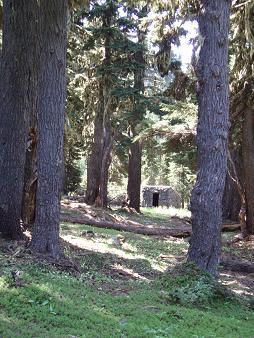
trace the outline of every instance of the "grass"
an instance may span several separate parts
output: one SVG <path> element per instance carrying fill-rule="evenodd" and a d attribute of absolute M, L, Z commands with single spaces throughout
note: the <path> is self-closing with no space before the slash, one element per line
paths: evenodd
<path fill-rule="evenodd" d="M 65 269 L 59 269 L 42 261 L 37 263 L 28 253 L 16 255 L 11 252 L 0 252 L 0 338 L 33 337 L 39 338 L 70 337 L 101 338 L 122 337 L 170 337 L 174 338 L 199 337 L 254 337 L 254 313 L 250 306 L 233 298 L 228 298 L 214 292 L 207 276 L 197 276 L 194 272 L 183 274 L 174 273 L 174 257 L 184 257 L 187 247 L 187 241 L 180 240 L 152 238 L 130 233 L 121 233 L 127 240 L 122 246 L 114 245 L 112 239 L 120 233 L 116 230 L 93 228 L 89 226 L 63 223 L 61 233 L 65 255 L 76 262 L 80 267 L 80 274 L 75 274 Z M 15 287 L 11 281 L 11 271 L 15 269 L 22 270 L 23 287 Z M 86 236 L 85 230 L 94 230 L 94 237 Z M 172 272 L 165 273 L 166 268 L 172 262 Z M 161 254 L 171 257 L 169 261 L 161 259 Z"/>
<path fill-rule="evenodd" d="M 181 218 L 188 217 L 190 216 L 190 212 L 188 210 L 184 209 L 177 209 L 172 207 L 168 208 L 159 207 L 157 208 L 141 208 L 141 214 L 132 214 L 121 211 L 121 209 L 117 209 L 112 212 L 112 214 L 118 214 L 127 219 L 130 219 L 134 221 L 139 222 L 143 224 L 153 224 L 159 226 L 175 226 L 174 221 L 171 222 L 170 218 L 175 216 Z"/>

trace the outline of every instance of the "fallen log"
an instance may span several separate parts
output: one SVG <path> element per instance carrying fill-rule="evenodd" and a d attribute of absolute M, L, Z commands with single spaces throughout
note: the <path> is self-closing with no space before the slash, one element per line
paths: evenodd
<path fill-rule="evenodd" d="M 122 231 L 133 232 L 139 234 L 151 236 L 173 237 L 180 238 L 186 238 L 191 236 L 192 232 L 191 226 L 187 224 L 182 226 L 178 226 L 173 228 L 165 228 L 140 224 L 135 222 L 128 223 L 124 223 L 114 222 L 103 220 L 99 220 L 90 215 L 79 214 L 75 215 L 71 214 L 63 213 L 61 215 L 61 221 L 81 224 L 85 224 L 96 227 L 103 228 L 112 229 Z M 239 224 L 222 224 L 222 231 L 235 231 L 239 229 Z"/>
<path fill-rule="evenodd" d="M 250 273 L 254 273 L 254 264 L 250 262 L 246 261 L 233 260 L 227 259 L 223 259 L 223 257 L 220 263 L 222 266 L 224 270 L 232 271 L 235 272 Z"/>
<path fill-rule="evenodd" d="M 241 229 L 241 227 L 239 223 L 231 223 L 225 224 L 226 223 L 222 224 L 222 230 L 223 232 L 240 231 Z"/>
<path fill-rule="evenodd" d="M 172 228 L 168 229 L 168 228 L 153 227 L 145 226 L 141 224 L 137 224 L 133 225 L 132 224 L 120 223 L 105 221 L 99 221 L 93 218 L 70 215 L 66 214 L 61 214 L 61 221 L 74 223 L 90 225 L 95 227 L 111 229 L 122 231 L 133 232 L 139 234 L 151 236 L 173 237 L 180 238 L 185 238 L 191 236 L 191 227 L 187 226 Z"/>

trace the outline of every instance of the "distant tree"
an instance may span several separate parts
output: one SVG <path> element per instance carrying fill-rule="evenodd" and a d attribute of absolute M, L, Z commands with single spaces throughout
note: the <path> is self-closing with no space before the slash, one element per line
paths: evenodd
<path fill-rule="evenodd" d="M 242 232 L 244 236 L 254 233 L 254 180 L 253 176 L 254 156 L 254 94 L 254 71 L 253 67 L 254 55 L 254 26 L 253 19 L 254 7 L 253 2 L 239 1 L 233 9 L 231 32 L 232 30 L 230 50 L 232 57 L 231 82 L 231 90 L 230 107 L 231 117 L 230 150 L 233 153 L 238 153 L 238 162 L 244 163 L 240 167 L 235 163 L 237 169 L 237 180 L 241 186 L 238 190 L 242 202 L 240 214 L 240 219 L 242 227 Z"/>
<path fill-rule="evenodd" d="M 112 158 L 112 152 L 114 148 L 115 142 L 123 139 L 121 134 L 126 132 L 133 105 L 133 100 L 137 103 L 136 99 L 140 91 L 133 87 L 134 79 L 134 72 L 139 65 L 135 59 L 134 55 L 139 49 L 139 43 L 132 41 L 132 35 L 136 28 L 134 21 L 132 17 L 136 13 L 132 6 L 128 6 L 123 2 L 122 4 L 115 0 L 111 0 L 101 4 L 95 3 L 88 15 L 89 25 L 87 28 L 91 33 L 91 37 L 87 44 L 89 48 L 97 51 L 97 54 L 102 56 L 94 62 L 94 68 L 96 68 L 95 76 L 97 80 L 96 90 L 93 89 L 93 95 L 89 94 L 89 100 L 97 103 L 95 110 L 93 140 L 87 162 L 87 182 L 86 199 L 88 204 L 93 204 L 97 198 L 103 207 L 107 206 L 107 188 L 109 177 L 109 168 Z"/>
<path fill-rule="evenodd" d="M 64 163 L 63 151 L 64 135 L 64 117 L 65 95 L 66 79 L 65 75 L 66 63 L 67 31 L 67 0 L 45 0 L 40 3 L 40 15 L 38 33 L 38 40 L 40 51 L 40 69 L 38 90 L 38 183 L 36 201 L 36 211 L 35 222 L 32 236 L 31 249 L 38 252 L 50 255 L 57 258 L 60 254 L 59 237 L 60 197 L 63 183 Z"/>
<path fill-rule="evenodd" d="M 197 70 L 198 84 L 198 118 L 197 135 L 198 157 L 198 169 L 197 180 L 191 196 L 192 227 L 193 232 L 188 253 L 188 261 L 194 262 L 197 266 L 204 270 L 209 272 L 215 276 L 217 275 L 220 256 L 221 244 L 222 199 L 227 169 L 227 142 L 229 123 L 228 112 L 229 114 L 229 91 L 228 68 L 228 38 L 231 1 L 225 0 L 203 0 L 199 2 L 201 6 L 198 18 L 199 26 L 202 42 Z"/>
<path fill-rule="evenodd" d="M 144 96 L 145 84 L 144 86 L 146 65 L 145 56 L 145 41 L 147 32 L 147 28 L 144 24 L 142 29 L 137 26 L 137 36 L 139 47 L 135 53 L 134 57 L 136 64 L 134 72 L 134 85 L 133 106 L 132 113 L 129 119 L 129 133 L 131 141 L 129 151 L 128 174 L 127 195 L 127 199 L 129 207 L 133 208 L 140 213 L 140 200 L 141 180 L 142 158 L 142 151 L 140 141 L 135 139 L 138 135 L 138 129 L 146 112 L 146 108 L 141 96 Z M 148 15 L 147 4 L 137 14 L 138 18 L 142 20 Z"/>
<path fill-rule="evenodd" d="M 110 69 L 112 60 L 112 49 L 110 46 L 114 41 L 114 29 L 113 24 L 115 20 L 118 4 L 114 1 L 108 1 L 103 5 L 96 4 L 89 14 L 88 18 L 93 19 L 99 19 L 101 22 L 101 27 L 94 28 L 93 31 L 95 34 L 94 39 L 98 38 L 102 41 L 102 45 L 104 50 L 104 56 L 101 65 L 98 65 L 99 78 L 98 89 L 98 103 L 95 120 L 94 121 L 94 140 L 91 148 L 91 152 L 88 159 L 87 172 L 87 179 L 86 200 L 88 204 L 93 204 L 98 197 L 102 206 L 107 206 L 107 195 L 108 173 L 111 157 L 112 144 L 111 117 L 112 112 L 111 108 L 112 98 L 112 70 Z"/>

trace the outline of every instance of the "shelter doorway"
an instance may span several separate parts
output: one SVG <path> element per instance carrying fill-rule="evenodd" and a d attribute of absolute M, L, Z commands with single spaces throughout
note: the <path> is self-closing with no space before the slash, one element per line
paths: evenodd
<path fill-rule="evenodd" d="M 153 207 L 158 207 L 159 205 L 159 193 L 157 192 L 158 193 L 153 193 Z"/>

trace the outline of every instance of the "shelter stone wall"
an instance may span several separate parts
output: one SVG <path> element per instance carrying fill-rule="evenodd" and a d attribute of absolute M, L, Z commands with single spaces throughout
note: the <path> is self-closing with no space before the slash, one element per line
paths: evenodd
<path fill-rule="evenodd" d="M 142 189 L 142 206 L 145 207 L 155 207 L 162 206 L 180 208 L 181 206 L 181 199 L 179 194 L 170 187 L 168 186 L 143 186 Z"/>

